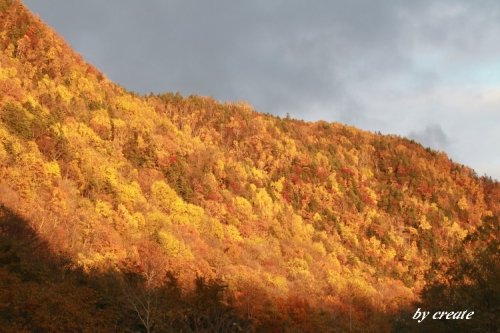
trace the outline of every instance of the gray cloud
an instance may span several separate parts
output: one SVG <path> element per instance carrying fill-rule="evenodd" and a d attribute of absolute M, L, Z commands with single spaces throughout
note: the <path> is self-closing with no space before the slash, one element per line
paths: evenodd
<path fill-rule="evenodd" d="M 409 133 L 408 137 L 417 141 L 425 146 L 444 151 L 449 147 L 450 141 L 448 137 L 443 130 L 440 125 L 436 124 L 426 126 L 423 130 L 417 132 L 413 131 Z"/>
<path fill-rule="evenodd" d="M 253 1 L 219 0 L 215 1 L 161 0 L 138 1 L 130 0 L 47 0 L 41 1 L 25 0 L 26 4 L 59 32 L 73 47 L 111 79 L 127 88 L 142 93 L 172 91 L 209 95 L 221 100 L 247 100 L 259 111 L 283 115 L 288 112 L 294 117 L 310 120 L 322 119 L 340 121 L 366 129 L 404 135 L 427 124 L 439 124 L 458 149 L 447 151 L 463 162 L 483 169 L 489 163 L 482 158 L 481 164 L 464 153 L 468 146 L 479 145 L 478 138 L 486 131 L 491 140 L 500 140 L 498 128 L 484 127 L 467 138 L 460 138 L 460 127 L 469 125 L 471 118 L 463 107 L 468 104 L 482 124 L 491 114 L 491 101 L 500 89 L 500 61 L 500 2 L 494 0 L 474 1 L 459 0 L 385 1 L 358 0 L 342 1 L 257 0 Z M 489 170 L 500 170 L 500 165 L 491 159 Z M 452 103 L 457 95 L 462 102 L 459 106 Z M 487 98 L 478 101 L 477 96 L 485 94 Z"/>

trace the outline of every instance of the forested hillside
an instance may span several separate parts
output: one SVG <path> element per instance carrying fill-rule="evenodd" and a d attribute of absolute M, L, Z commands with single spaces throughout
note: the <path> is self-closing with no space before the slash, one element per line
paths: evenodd
<path fill-rule="evenodd" d="M 494 323 L 498 289 L 498 217 L 500 210 L 500 187 L 497 181 L 476 175 L 472 169 L 452 162 L 444 153 L 433 151 L 405 138 L 371 133 L 337 123 L 296 121 L 258 113 L 245 103 L 220 103 L 207 97 L 172 94 L 140 96 L 113 84 L 68 47 L 60 37 L 30 13 L 19 1 L 0 0 L 0 227 L 0 331 L 11 332 L 253 332 L 386 332 L 395 328 L 413 330 L 401 312 L 415 310 L 414 303 L 432 297 L 433 286 L 466 288 L 488 269 L 487 290 L 493 304 L 484 308 L 492 313 L 468 324 Z M 470 304 L 484 304 L 481 292 L 471 294 Z M 477 270 L 454 272 L 462 261 Z"/>

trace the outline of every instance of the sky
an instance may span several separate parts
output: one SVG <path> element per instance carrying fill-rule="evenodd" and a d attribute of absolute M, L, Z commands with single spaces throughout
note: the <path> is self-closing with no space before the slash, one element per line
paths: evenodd
<path fill-rule="evenodd" d="M 130 90 L 140 93 L 176 92 L 209 96 L 221 101 L 247 101 L 256 111 L 308 120 L 338 121 L 367 130 L 410 137 L 426 146 L 446 152 L 454 161 L 472 167 L 478 174 L 500 179 L 500 1 L 438 0 L 403 1 L 343 0 L 314 1 L 284 0 L 196 0 L 85 0 L 24 0 L 25 4 L 58 32 L 75 50 L 112 80 Z"/>

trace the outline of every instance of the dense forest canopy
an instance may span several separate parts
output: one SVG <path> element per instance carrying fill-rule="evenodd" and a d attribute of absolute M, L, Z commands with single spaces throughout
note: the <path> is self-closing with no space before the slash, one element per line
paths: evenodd
<path fill-rule="evenodd" d="M 372 332 L 417 330 L 403 313 L 415 309 L 414 303 L 431 304 L 435 297 L 453 299 L 458 307 L 457 295 L 470 295 L 465 301 L 483 310 L 467 328 L 483 325 L 493 332 L 498 315 L 498 217 L 500 210 L 500 187 L 497 181 L 476 175 L 470 168 L 452 162 L 444 153 L 431 150 L 405 138 L 371 133 L 337 123 L 307 122 L 257 113 L 246 103 L 219 103 L 211 98 L 170 93 L 140 96 L 113 84 L 68 47 L 61 38 L 30 13 L 19 1 L 0 0 L 0 329 L 11 332 L 177 332 L 226 332 L 249 331 L 274 332 Z M 485 296 L 493 297 L 485 308 Z"/>

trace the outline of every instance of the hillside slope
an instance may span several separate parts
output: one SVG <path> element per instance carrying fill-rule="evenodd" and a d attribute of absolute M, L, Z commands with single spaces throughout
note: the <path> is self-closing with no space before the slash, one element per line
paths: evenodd
<path fill-rule="evenodd" d="M 429 281 L 439 280 L 463 250 L 463 240 L 481 227 L 486 219 L 497 221 L 500 210 L 500 187 L 497 181 L 477 177 L 471 169 L 452 162 L 444 153 L 429 150 L 408 139 L 374 134 L 336 123 L 317 122 L 311 123 L 259 114 L 243 103 L 219 103 L 211 98 L 173 94 L 138 96 L 112 83 L 72 51 L 61 39 L 16 1 L 0 0 L 0 204 L 25 222 L 52 255 L 66 258 L 62 269 L 69 272 L 79 271 L 89 279 L 94 275 L 137 273 L 145 290 L 166 286 L 168 271 L 176 275 L 180 290 L 190 291 L 197 276 L 226 286 L 224 304 L 229 305 L 255 330 L 272 331 L 279 327 L 286 331 L 390 331 L 390 319 L 398 311 L 412 304 Z M 16 329 L 33 330 L 37 321 L 25 321 L 21 310 L 8 315 L 19 323 Z M 108 321 L 94 325 L 108 332 L 117 310 L 111 306 L 102 310 Z M 27 283 L 22 274 L 6 265 L 0 272 L 18 283 Z M 161 331 L 160 326 L 145 325 L 143 330 Z M 0 291 L 0 303 L 9 304 L 7 295 Z M 126 319 L 118 325 L 130 325 Z M 60 331 L 78 331 L 75 327 Z M 475 242 L 467 250 L 474 251 Z M 58 331 L 54 326 L 46 331 Z M 67 316 L 77 315 L 73 310 Z"/>

